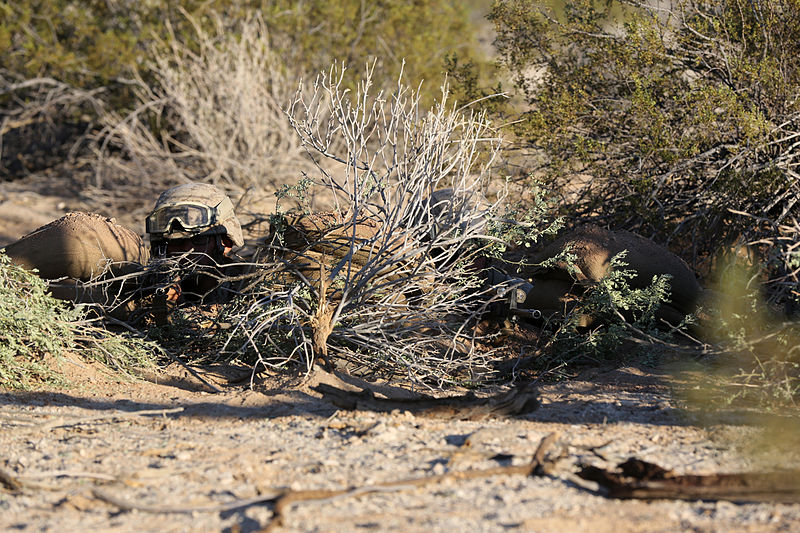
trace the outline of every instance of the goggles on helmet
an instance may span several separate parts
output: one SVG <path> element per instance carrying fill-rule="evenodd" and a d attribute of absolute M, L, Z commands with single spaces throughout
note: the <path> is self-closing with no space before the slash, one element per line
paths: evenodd
<path fill-rule="evenodd" d="M 146 219 L 146 232 L 152 234 L 160 234 L 169 232 L 171 227 L 174 222 L 178 222 L 183 230 L 190 231 L 209 227 L 214 225 L 217 220 L 217 209 L 206 205 L 188 202 L 182 202 L 161 207 L 151 213 Z"/>

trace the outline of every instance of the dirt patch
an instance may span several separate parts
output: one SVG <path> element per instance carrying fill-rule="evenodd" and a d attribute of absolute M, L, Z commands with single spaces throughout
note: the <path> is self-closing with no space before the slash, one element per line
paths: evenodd
<path fill-rule="evenodd" d="M 346 495 L 294 503 L 284 510 L 282 531 L 351 531 L 361 529 L 396 531 L 502 530 L 555 531 L 591 529 L 597 531 L 789 531 L 800 519 L 800 505 L 669 501 L 637 502 L 609 500 L 573 475 L 580 463 L 609 468 L 633 455 L 683 474 L 745 471 L 761 466 L 758 457 L 743 451 L 761 430 L 746 424 L 697 425 L 698 418 L 680 407 L 663 374 L 648 368 L 592 369 L 570 382 L 540 385 L 540 409 L 521 418 L 497 418 L 477 422 L 418 417 L 408 412 L 339 411 L 310 389 L 323 378 L 271 376 L 250 385 L 251 375 L 246 368 L 223 366 L 195 369 L 222 392 L 213 393 L 190 371 L 176 364 L 144 381 L 133 381 L 114 374 L 97 364 L 71 359 L 62 368 L 75 383 L 71 388 L 32 392 L 0 391 L 0 444 L 5 451 L 0 467 L 25 485 L 18 493 L 0 492 L 0 528 L 21 530 L 92 529 L 123 531 L 215 530 L 255 532 L 269 525 L 273 517 L 272 495 L 283 489 L 304 490 L 355 489 Z M 560 434 L 548 458 L 557 459 L 550 473 L 542 476 L 499 475 L 473 479 L 447 478 L 424 486 L 375 489 L 376 484 L 528 462 L 541 439 L 553 432 Z M 779 451 L 783 460 L 797 465 L 799 447 Z"/>

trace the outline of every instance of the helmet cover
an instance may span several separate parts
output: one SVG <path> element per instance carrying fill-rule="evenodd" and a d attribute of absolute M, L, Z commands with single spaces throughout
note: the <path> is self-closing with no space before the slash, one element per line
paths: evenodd
<path fill-rule="evenodd" d="M 433 238 L 446 232 L 452 223 L 456 223 L 460 231 L 467 232 L 471 235 L 481 234 L 486 231 L 488 218 L 490 211 L 490 204 L 482 194 L 476 191 L 462 190 L 457 191 L 452 188 L 444 188 L 433 191 L 423 202 L 426 211 L 420 217 L 419 221 L 427 225 L 430 215 L 431 221 L 430 237 Z"/>
<path fill-rule="evenodd" d="M 188 238 L 201 235 L 226 234 L 236 246 L 242 246 L 244 242 L 241 226 L 235 214 L 233 205 L 229 197 L 219 188 L 211 184 L 192 182 L 174 187 L 165 191 L 160 195 L 146 221 L 146 231 L 151 235 L 151 239 L 171 239 Z M 179 229 L 174 229 L 177 223 Z"/>

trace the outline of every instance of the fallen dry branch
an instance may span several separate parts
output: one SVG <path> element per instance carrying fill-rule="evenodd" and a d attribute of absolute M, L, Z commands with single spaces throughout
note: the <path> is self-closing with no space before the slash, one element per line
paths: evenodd
<path fill-rule="evenodd" d="M 85 478 L 106 481 L 117 481 L 118 477 L 116 476 L 102 473 L 66 470 L 53 470 L 51 471 L 29 473 L 25 473 L 18 476 L 20 480 L 40 479 L 66 477 L 67 478 Z"/>
<path fill-rule="evenodd" d="M 64 489 L 62 487 L 37 483 L 30 480 L 40 479 L 66 477 L 71 478 L 85 478 L 103 481 L 117 481 L 118 477 L 108 474 L 91 472 L 60 470 L 13 475 L 7 471 L 0 468 L 0 485 L 8 491 L 12 493 L 18 493 L 23 491 L 23 489 L 50 490 L 56 491 Z"/>
<path fill-rule="evenodd" d="M 607 491 L 607 496 L 622 499 L 670 499 L 693 500 L 725 500 L 735 502 L 771 502 L 800 503 L 800 470 L 788 470 L 772 472 L 763 472 L 699 475 L 678 475 L 655 464 L 632 458 L 616 467 L 620 472 L 613 472 L 592 466 L 585 466 L 577 475 L 583 479 L 596 482 Z"/>
<path fill-rule="evenodd" d="M 160 506 L 145 505 L 132 502 L 123 497 L 117 496 L 96 487 L 91 493 L 95 498 L 115 506 L 125 511 L 137 511 L 157 514 L 184 513 L 188 514 L 200 512 L 224 512 L 246 507 L 257 504 L 270 502 L 281 496 L 282 491 L 273 492 L 252 498 L 239 500 L 220 504 L 213 504 L 193 506 L 170 506 L 166 505 Z"/>
<path fill-rule="evenodd" d="M 194 506 L 155 506 L 135 503 L 102 489 L 96 488 L 91 492 L 95 498 L 115 506 L 125 511 L 135 511 L 151 513 L 176 513 L 221 512 L 274 501 L 273 519 L 262 531 L 270 531 L 283 526 L 286 513 L 290 506 L 298 502 L 320 501 L 342 497 L 349 497 L 367 493 L 405 490 L 437 483 L 446 480 L 460 480 L 486 478 L 501 475 L 522 475 L 529 476 L 542 474 L 547 450 L 551 447 L 558 437 L 558 433 L 551 433 L 541 440 L 530 462 L 522 465 L 503 466 L 479 470 L 449 472 L 439 475 L 386 482 L 370 486 L 328 490 L 291 490 L 270 492 L 253 498 L 237 500 L 221 504 L 213 504 Z"/>
<path fill-rule="evenodd" d="M 61 417 L 46 423 L 25 427 L 18 430 L 24 433 L 35 433 L 47 431 L 58 428 L 115 420 L 141 416 L 147 416 L 173 414 L 183 412 L 183 407 L 176 408 L 143 410 L 128 412 L 118 412 L 107 414 L 80 418 L 68 419 Z"/>
<path fill-rule="evenodd" d="M 323 500 L 341 496 L 349 496 L 372 492 L 384 492 L 388 490 L 402 490 L 424 486 L 451 479 L 460 480 L 492 477 L 499 475 L 522 475 L 529 476 L 542 474 L 545 454 L 558 437 L 558 433 L 551 433 L 542 439 L 529 463 L 522 465 L 515 465 L 476 470 L 449 472 L 438 475 L 383 483 L 368 487 L 362 487 L 339 490 L 325 490 L 289 491 L 276 501 L 273 511 L 273 520 L 261 531 L 268 532 L 273 531 L 283 526 L 287 509 L 293 504 L 304 501 Z"/>
<path fill-rule="evenodd" d="M 520 384 L 501 394 L 485 398 L 480 398 L 471 393 L 455 397 L 439 398 L 423 395 L 419 398 L 409 399 L 379 398 L 370 390 L 353 391 L 341 389 L 325 383 L 321 383 L 311 388 L 323 395 L 323 399 L 329 401 L 339 408 L 350 410 L 365 410 L 379 412 L 388 412 L 396 409 L 412 412 L 419 416 L 427 416 L 467 420 L 481 420 L 491 417 L 516 416 L 531 413 L 539 407 L 536 387 L 531 383 Z"/>
<path fill-rule="evenodd" d="M 18 492 L 22 490 L 23 485 L 18 479 L 8 472 L 0 468 L 0 485 L 6 490 L 10 492 Z"/>

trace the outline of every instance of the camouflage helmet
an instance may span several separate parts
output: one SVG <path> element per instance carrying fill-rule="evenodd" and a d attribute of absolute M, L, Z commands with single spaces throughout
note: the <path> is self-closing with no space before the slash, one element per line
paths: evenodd
<path fill-rule="evenodd" d="M 152 240 L 188 238 L 200 235 L 226 234 L 236 246 L 242 246 L 244 242 L 240 224 L 235 214 L 233 205 L 229 197 L 219 188 L 210 184 L 192 182 L 174 187 L 163 192 L 156 201 L 153 209 L 146 219 L 146 230 Z"/>

